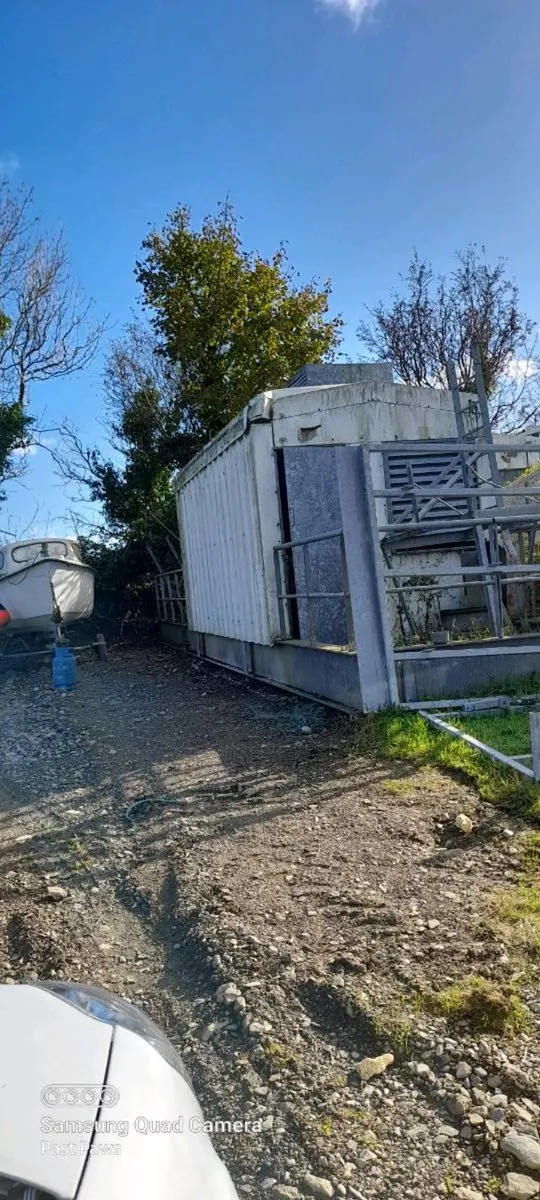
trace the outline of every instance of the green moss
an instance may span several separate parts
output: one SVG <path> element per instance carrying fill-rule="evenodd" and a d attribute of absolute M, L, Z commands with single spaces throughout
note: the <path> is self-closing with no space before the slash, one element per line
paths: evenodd
<path fill-rule="evenodd" d="M 320 1129 L 321 1133 L 325 1136 L 331 1136 L 333 1129 L 333 1124 L 330 1116 L 325 1116 L 322 1120 L 320 1124 Z"/>
<path fill-rule="evenodd" d="M 505 1032 L 519 1032 L 528 1026 L 528 1013 L 514 986 L 500 984 L 480 976 L 470 976 L 440 991 L 422 994 L 420 1000 L 423 1007 L 434 1014 L 445 1017 L 451 1025 L 465 1020 L 473 1032 L 479 1033 L 486 1032 L 500 1033 Z"/>
<path fill-rule="evenodd" d="M 355 747 L 360 754 L 371 754 L 380 758 L 397 759 L 419 766 L 437 766 L 473 783 L 481 798 L 526 814 L 540 820 L 540 787 L 512 770 L 501 766 L 481 752 L 431 726 L 417 713 L 398 710 L 388 710 L 363 718 L 357 721 Z"/>
<path fill-rule="evenodd" d="M 338 1115 L 342 1121 L 353 1122 L 364 1125 L 368 1124 L 372 1118 L 372 1114 L 360 1109 L 344 1107 L 338 1111 L 337 1115 Z"/>
<path fill-rule="evenodd" d="M 346 1078 L 342 1075 L 338 1074 L 329 1076 L 327 1081 L 329 1085 L 335 1088 L 340 1088 L 346 1086 Z"/>
<path fill-rule="evenodd" d="M 277 1042 L 268 1042 L 264 1048 L 265 1056 L 271 1065 L 277 1070 L 298 1066 L 299 1059 L 298 1055 L 283 1045 Z"/>

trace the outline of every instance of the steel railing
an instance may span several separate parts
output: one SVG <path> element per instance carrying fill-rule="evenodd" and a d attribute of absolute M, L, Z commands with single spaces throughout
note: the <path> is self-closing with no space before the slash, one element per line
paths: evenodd
<path fill-rule="evenodd" d="M 176 624 L 187 625 L 187 612 L 184 588 L 183 571 L 177 568 L 157 575 L 154 579 L 154 587 L 159 621 Z"/>
<path fill-rule="evenodd" d="M 335 600 L 342 601 L 344 622 L 346 633 L 343 645 L 354 644 L 354 638 L 344 543 L 342 530 L 338 529 L 307 538 L 290 541 L 274 547 L 274 558 L 277 596 L 281 637 L 285 640 L 298 640 L 314 644 L 326 640 L 320 633 L 321 625 L 321 601 Z M 313 565 L 310 547 L 333 541 L 338 544 L 340 556 L 339 569 L 342 587 L 336 590 L 324 590 L 312 587 Z M 300 559 L 303 586 L 296 587 L 297 560 Z M 305 623 L 300 620 L 299 601 L 305 603 L 306 617 Z"/>
<path fill-rule="evenodd" d="M 491 479 L 478 468 L 478 460 L 508 453 L 540 454 L 540 447 L 527 443 L 460 443 L 370 443 L 370 454 L 382 455 L 386 487 L 373 487 L 374 502 L 385 502 L 387 519 L 378 523 L 385 561 L 383 570 L 387 591 L 401 602 L 412 629 L 415 623 L 410 606 L 413 594 L 454 592 L 476 583 L 483 589 L 494 634 L 503 636 L 507 616 L 503 586 L 540 584 L 540 563 L 537 558 L 536 541 L 540 525 L 540 482 L 502 484 L 498 472 Z M 422 539 L 454 534 L 464 536 L 468 531 L 475 536 L 480 553 L 476 565 L 457 564 L 449 566 L 419 561 L 403 566 L 392 560 L 391 555 L 403 553 L 414 560 L 415 552 L 425 553 L 429 544 Z M 449 459 L 437 478 L 424 483 L 414 477 L 410 468 L 408 481 L 388 487 L 388 457 L 398 454 L 408 463 L 421 457 L 425 461 L 443 450 Z M 407 503 L 408 509 L 397 519 L 393 516 L 392 505 Z M 466 504 L 468 511 L 458 511 L 459 502 Z M 529 534 L 529 548 L 524 547 L 524 535 Z M 434 503 L 446 510 L 433 512 Z M 519 502 L 514 511 L 508 502 Z M 515 540 L 512 554 L 511 533 Z"/>

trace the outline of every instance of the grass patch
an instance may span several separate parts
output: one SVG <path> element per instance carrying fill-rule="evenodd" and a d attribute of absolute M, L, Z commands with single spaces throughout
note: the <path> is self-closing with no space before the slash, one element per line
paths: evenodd
<path fill-rule="evenodd" d="M 531 817 L 540 819 L 540 789 L 538 785 L 515 772 L 497 763 L 481 752 L 429 725 L 418 713 L 393 709 L 361 718 L 357 723 L 356 748 L 361 754 L 371 754 L 379 758 L 396 759 L 422 766 L 431 765 L 448 770 L 473 783 L 481 798 L 492 803 L 504 805 Z"/>
<path fill-rule="evenodd" d="M 528 970 L 531 966 L 530 959 L 536 960 L 536 968 L 540 957 L 540 832 L 531 831 L 515 841 L 521 852 L 522 875 L 520 884 L 516 887 L 496 891 L 491 898 L 491 930 L 501 939 L 510 950 L 518 968 Z"/>
<path fill-rule="evenodd" d="M 404 798 L 408 798 L 414 794 L 417 781 L 413 778 L 406 778 L 408 779 L 385 780 L 382 785 L 384 790 L 394 795 Z"/>
<path fill-rule="evenodd" d="M 480 688 L 475 689 L 470 693 L 471 697 L 476 696 L 506 695 L 519 699 L 524 696 L 540 695 L 540 677 L 538 673 L 531 672 L 527 675 L 517 678 L 510 677 L 491 682 Z"/>
<path fill-rule="evenodd" d="M 523 953 L 530 958 L 540 958 L 540 833 L 532 831 L 521 841 L 523 877 L 518 888 L 502 890 L 494 894 L 492 901 L 492 909 L 494 916 L 494 928 L 512 950 Z"/>
<path fill-rule="evenodd" d="M 397 1056 L 404 1056 L 408 1053 L 412 1031 L 412 1023 L 409 1017 L 403 1014 L 403 1002 L 401 998 L 397 998 L 392 1005 L 386 1007 L 383 1015 L 374 1019 L 374 1026 L 379 1037 L 390 1045 Z"/>
<path fill-rule="evenodd" d="M 530 752 L 530 742 L 529 715 L 527 711 L 513 712 L 503 710 L 502 713 L 471 715 L 448 718 L 451 723 L 485 743 L 508 755 L 522 755 Z"/>
<path fill-rule="evenodd" d="M 525 873 L 529 876 L 540 876 L 540 833 L 536 831 L 532 831 L 527 834 L 522 843 L 522 860 Z"/>
<path fill-rule="evenodd" d="M 540 888 L 534 884 L 523 884 L 511 891 L 503 891 L 494 897 L 493 906 L 498 928 L 507 944 L 514 950 L 521 950 L 531 957 L 538 957 L 540 953 Z"/>
<path fill-rule="evenodd" d="M 439 1016 L 444 1016 L 452 1026 L 463 1021 L 468 1024 L 472 1032 L 479 1033 L 487 1032 L 498 1033 L 523 1031 L 527 1026 L 529 1018 L 527 1010 L 513 986 L 500 984 L 480 976 L 470 976 L 438 992 L 422 993 L 420 1000 L 421 1006 L 427 1011 Z"/>

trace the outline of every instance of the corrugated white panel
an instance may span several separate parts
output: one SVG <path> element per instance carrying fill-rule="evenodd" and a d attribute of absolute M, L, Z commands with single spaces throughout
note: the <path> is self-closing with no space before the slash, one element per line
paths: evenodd
<path fill-rule="evenodd" d="M 248 436 L 238 439 L 185 484 L 180 493 L 184 566 L 190 612 L 190 626 L 197 632 L 210 633 L 262 644 L 271 643 L 265 593 L 258 510 Z"/>

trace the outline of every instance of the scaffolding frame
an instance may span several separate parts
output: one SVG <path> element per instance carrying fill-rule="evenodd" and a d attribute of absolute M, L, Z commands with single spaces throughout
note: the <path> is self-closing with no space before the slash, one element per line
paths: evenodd
<path fill-rule="evenodd" d="M 369 444 L 370 455 L 382 456 L 385 482 L 389 479 L 389 457 L 399 455 L 404 459 L 409 481 L 398 487 L 373 487 L 374 500 L 386 502 L 387 521 L 379 521 L 386 593 L 398 598 L 398 615 L 401 625 L 405 622 L 413 638 L 419 635 L 411 601 L 414 593 L 440 593 L 445 590 L 455 591 L 473 581 L 483 587 L 491 633 L 498 638 L 505 637 L 505 628 L 512 624 L 505 602 L 504 585 L 540 584 L 540 564 L 534 562 L 537 535 L 540 524 L 540 486 L 504 486 L 497 469 L 493 479 L 493 461 L 501 451 L 537 455 L 540 465 L 540 449 L 528 442 L 512 442 L 496 448 L 491 440 L 479 442 L 465 440 L 458 420 L 458 440 L 442 442 L 385 442 Z M 394 562 L 396 554 L 428 551 L 438 543 L 442 539 L 446 550 L 467 551 L 474 547 L 476 564 L 449 567 L 419 565 L 403 567 Z M 414 477 L 414 463 L 443 453 L 448 458 L 444 468 L 428 485 L 419 484 Z M 409 505 L 407 519 L 392 520 L 392 510 L 397 504 L 403 510 L 404 501 Z M 508 500 L 524 502 L 514 507 L 505 504 Z M 511 534 L 516 535 L 517 546 L 512 542 Z"/>

